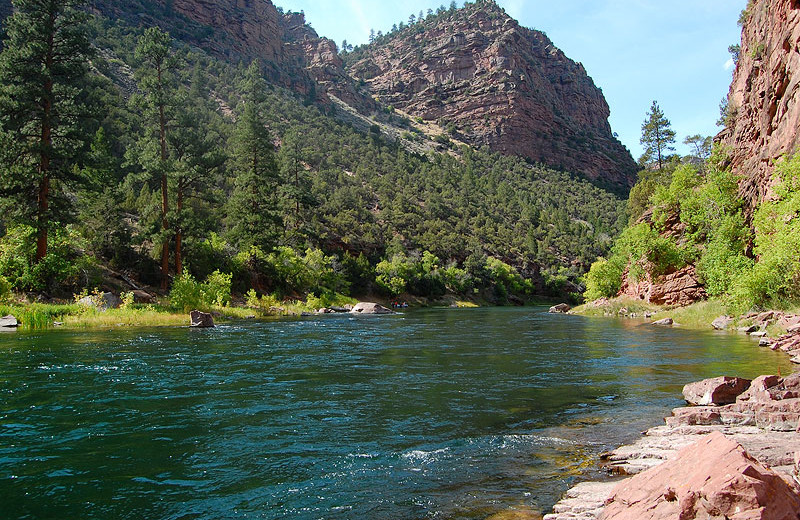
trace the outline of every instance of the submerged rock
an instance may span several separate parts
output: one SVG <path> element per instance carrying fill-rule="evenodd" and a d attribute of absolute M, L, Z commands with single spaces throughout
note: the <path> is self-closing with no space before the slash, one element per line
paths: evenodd
<path fill-rule="evenodd" d="M 739 444 L 728 439 L 721 432 L 714 432 L 678 452 L 677 456 L 657 467 L 650 469 L 620 483 L 612 492 L 600 517 L 601 520 L 615 520 L 721 518 L 776 520 L 797 519 L 800 508 L 800 487 L 785 481 L 777 474 L 751 457 Z"/>
<path fill-rule="evenodd" d="M 191 325 L 189 326 L 196 328 L 211 328 L 215 327 L 213 317 L 211 314 L 203 312 L 196 310 L 190 312 Z"/>
<path fill-rule="evenodd" d="M 349 312 L 356 314 L 393 314 L 394 311 L 376 303 L 370 302 L 360 302 Z"/>
<path fill-rule="evenodd" d="M 712 321 L 712 326 L 715 330 L 725 330 L 734 322 L 734 318 L 730 316 L 721 316 Z"/>
<path fill-rule="evenodd" d="M 551 313 L 565 313 L 570 312 L 571 308 L 568 304 L 564 303 L 562 303 L 551 307 L 550 308 L 548 312 Z"/>
<path fill-rule="evenodd" d="M 675 323 L 674 322 L 672 318 L 667 318 L 663 319 L 652 322 L 652 325 L 661 326 L 671 326 Z"/>
<path fill-rule="evenodd" d="M 734 403 L 739 395 L 745 392 L 751 386 L 751 380 L 735 377 L 727 377 L 723 376 L 692 383 L 685 385 L 683 389 L 683 396 L 688 403 L 701 406 L 710 405 L 721 405 Z"/>

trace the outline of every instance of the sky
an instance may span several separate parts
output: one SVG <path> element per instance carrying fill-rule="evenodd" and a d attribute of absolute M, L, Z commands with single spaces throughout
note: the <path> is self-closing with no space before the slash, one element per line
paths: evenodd
<path fill-rule="evenodd" d="M 736 21 L 747 0 L 498 0 L 498 4 L 524 26 L 544 31 L 569 58 L 582 63 L 597 86 L 601 88 L 611 110 L 610 122 L 612 129 L 637 160 L 642 153 L 641 126 L 653 101 L 657 101 L 676 133 L 677 151 L 685 154 L 690 150 L 681 143 L 688 134 L 715 135 L 718 131 L 719 106 L 731 83 L 733 63 L 727 49 L 730 44 L 740 43 L 741 33 Z M 340 46 L 343 39 L 354 45 L 366 43 L 371 29 L 386 32 L 396 23 L 408 20 L 409 15 L 450 4 L 449 0 L 407 0 L 400 2 L 388 2 L 384 0 L 272 0 L 275 4 L 288 10 L 305 12 L 307 21 L 321 35 L 332 39 Z"/>

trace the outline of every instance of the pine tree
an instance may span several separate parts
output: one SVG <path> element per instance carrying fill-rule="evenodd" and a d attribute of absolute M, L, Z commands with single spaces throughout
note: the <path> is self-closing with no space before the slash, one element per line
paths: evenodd
<path fill-rule="evenodd" d="M 240 108 L 232 143 L 235 172 L 234 188 L 228 203 L 227 220 L 229 235 L 234 244 L 243 250 L 255 245 L 266 252 L 274 247 L 281 221 L 277 208 L 276 192 L 277 188 L 278 170 L 274 152 L 274 146 L 263 116 L 264 93 L 267 87 L 257 66 L 254 62 L 247 70 L 240 87 L 244 93 L 244 99 Z"/>
<path fill-rule="evenodd" d="M 48 233 L 55 222 L 69 216 L 69 204 L 63 194 L 67 186 L 80 180 L 73 166 L 87 142 L 85 129 L 81 127 L 81 120 L 88 115 L 88 107 L 81 102 L 81 94 L 87 86 L 88 63 L 91 54 L 86 25 L 86 14 L 79 9 L 84 2 L 77 0 L 14 0 L 14 14 L 4 23 L 7 35 L 0 58 L 0 123 L 4 171 L 0 182 L 3 194 L 11 204 L 8 209 L 13 221 L 32 225 L 36 230 L 36 247 L 35 262 L 40 262 L 48 253 Z"/>
<path fill-rule="evenodd" d="M 145 93 L 145 105 L 149 116 L 156 120 L 158 148 L 157 157 L 148 157 L 143 153 L 140 158 L 145 169 L 160 180 L 161 198 L 161 290 L 168 289 L 169 277 L 170 241 L 172 237 L 168 218 L 169 210 L 169 198 L 168 175 L 171 167 L 167 146 L 167 129 L 176 88 L 172 72 L 177 67 L 178 62 L 171 48 L 171 38 L 168 34 L 155 27 L 150 27 L 139 39 L 134 53 L 141 66 L 137 73 L 140 86 Z"/>
<path fill-rule="evenodd" d="M 666 152 L 675 150 L 674 146 L 676 133 L 671 128 L 671 124 L 659 107 L 656 101 L 653 101 L 651 108 L 647 115 L 647 119 L 642 123 L 642 136 L 639 142 L 646 147 L 640 162 L 646 164 L 657 163 L 658 169 L 662 168 Z"/>

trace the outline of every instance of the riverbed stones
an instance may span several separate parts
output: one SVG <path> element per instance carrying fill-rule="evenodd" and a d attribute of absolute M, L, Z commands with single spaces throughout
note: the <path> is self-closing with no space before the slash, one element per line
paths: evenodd
<path fill-rule="evenodd" d="M 371 302 L 360 302 L 356 304 L 350 312 L 354 314 L 371 314 L 376 315 L 389 314 L 393 314 L 393 311 L 379 304 Z"/>
<path fill-rule="evenodd" d="M 720 316 L 712 321 L 712 327 L 716 330 L 725 330 L 734 322 L 734 318 L 730 316 Z"/>
<path fill-rule="evenodd" d="M 215 327 L 214 321 L 212 315 L 208 313 L 202 312 L 198 310 L 193 310 L 190 314 L 190 318 L 191 322 L 190 326 L 194 328 L 211 328 Z"/>
<path fill-rule="evenodd" d="M 683 395 L 685 399 L 689 404 L 702 406 L 709 405 L 721 405 L 734 403 L 739 395 L 746 391 L 750 386 L 751 380 L 735 377 L 730 377 L 724 376 L 686 384 L 683 389 Z"/>
<path fill-rule="evenodd" d="M 8 315 L 0 318 L 0 329 L 12 330 L 17 328 L 19 324 L 17 319 L 12 315 Z"/>
<path fill-rule="evenodd" d="M 563 314 L 567 313 L 572 309 L 569 305 L 565 303 L 562 303 L 551 307 L 550 308 L 548 312 L 551 313 L 555 314 L 559 313 Z"/>
<path fill-rule="evenodd" d="M 778 520 L 797 519 L 800 508 L 800 487 L 783 480 L 780 476 L 753 458 L 737 443 L 728 439 L 720 432 L 713 432 L 695 443 L 683 449 L 673 458 L 657 467 L 646 471 L 620 483 L 612 492 L 599 519 L 604 520 L 617 520 L 715 518 Z"/>
<path fill-rule="evenodd" d="M 674 322 L 672 318 L 665 318 L 660 320 L 654 321 L 653 320 L 652 325 L 659 326 L 670 326 L 674 325 Z"/>

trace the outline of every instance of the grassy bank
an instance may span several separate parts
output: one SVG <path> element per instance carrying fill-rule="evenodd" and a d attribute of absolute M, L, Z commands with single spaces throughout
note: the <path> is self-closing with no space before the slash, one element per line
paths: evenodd
<path fill-rule="evenodd" d="M 712 328 L 712 321 L 721 316 L 735 316 L 730 310 L 726 302 L 721 299 L 713 299 L 696 303 L 685 307 L 664 307 L 625 297 L 619 297 L 614 299 L 604 300 L 600 305 L 594 302 L 582 305 L 573 309 L 572 313 L 588 316 L 599 316 L 642 317 L 650 315 L 653 320 L 668 318 L 673 319 L 675 326 L 691 329 L 708 330 Z M 752 325 L 752 321 L 739 316 L 729 328 Z M 788 305 L 779 311 L 789 314 L 800 314 L 800 305 Z M 767 331 L 772 338 L 786 332 L 775 325 L 771 325 Z"/>

